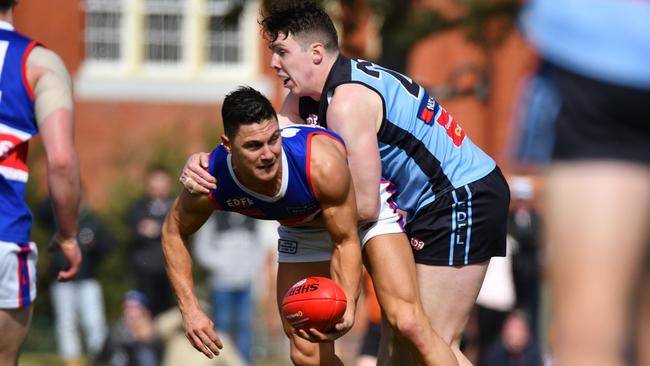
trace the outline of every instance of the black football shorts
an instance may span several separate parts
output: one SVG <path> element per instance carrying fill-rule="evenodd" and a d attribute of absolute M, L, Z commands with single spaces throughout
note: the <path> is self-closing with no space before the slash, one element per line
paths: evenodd
<path fill-rule="evenodd" d="M 432 203 L 418 210 L 406 226 L 406 231 L 412 247 L 416 263 L 432 265 L 445 265 L 452 266 L 479 263 L 488 260 L 494 256 L 506 256 L 507 221 L 510 198 L 510 192 L 506 180 L 497 166 L 490 174 L 476 181 L 436 197 Z"/>

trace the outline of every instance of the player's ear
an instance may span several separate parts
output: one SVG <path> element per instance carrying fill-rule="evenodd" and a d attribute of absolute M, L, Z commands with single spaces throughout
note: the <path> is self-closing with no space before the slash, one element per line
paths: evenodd
<path fill-rule="evenodd" d="M 225 134 L 221 136 L 222 142 L 227 152 L 230 153 L 231 151 L 231 143 L 228 137 Z"/>
<path fill-rule="evenodd" d="M 319 42 L 316 42 L 311 44 L 310 49 L 313 63 L 319 66 L 322 62 L 325 54 L 325 49 L 323 44 Z"/>

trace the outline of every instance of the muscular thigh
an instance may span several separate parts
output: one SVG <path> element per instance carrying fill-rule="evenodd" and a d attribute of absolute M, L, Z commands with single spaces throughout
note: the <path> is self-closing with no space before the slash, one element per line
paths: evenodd
<path fill-rule="evenodd" d="M 433 266 L 420 264 L 416 265 L 420 292 L 423 305 L 433 327 L 446 342 L 459 341 L 479 291 L 489 262 L 485 261 L 481 263 L 461 266 Z"/>
<path fill-rule="evenodd" d="M 10 358 L 17 353 L 25 339 L 31 323 L 32 307 L 31 306 L 18 309 L 0 309 L 0 361 Z"/>
<path fill-rule="evenodd" d="M 363 254 L 366 266 L 372 278 L 379 303 L 385 311 L 399 305 L 400 301 L 412 302 L 419 300 L 414 259 L 407 239 L 404 234 L 387 234 L 374 237 L 365 245 Z"/>

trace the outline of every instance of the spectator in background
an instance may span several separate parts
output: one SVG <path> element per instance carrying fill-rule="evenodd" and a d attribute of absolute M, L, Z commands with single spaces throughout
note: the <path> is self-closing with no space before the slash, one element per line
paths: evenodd
<path fill-rule="evenodd" d="M 553 158 L 545 183 L 546 195 L 544 200 L 549 278 L 553 300 L 552 309 L 555 337 L 553 348 L 558 364 L 576 366 L 625 365 L 625 344 L 630 343 L 629 334 L 643 332 L 638 339 L 639 364 L 650 365 L 650 349 L 648 336 L 650 304 L 634 303 L 639 299 L 650 301 L 646 262 L 648 252 L 650 212 L 650 26 L 650 2 L 625 0 L 566 0 L 561 3 L 549 0 L 532 0 L 527 2 L 522 17 L 525 32 L 540 54 L 550 66 L 549 74 L 560 98 L 560 109 L 554 125 Z M 639 316 L 633 313 L 634 308 L 640 310 Z"/>
<path fill-rule="evenodd" d="M 540 349 L 538 343 L 535 338 L 531 333 L 525 313 L 516 310 L 510 313 L 507 317 L 503 325 L 500 338 L 489 347 L 483 360 L 482 366 L 542 366 L 542 358 Z"/>
<path fill-rule="evenodd" d="M 93 364 L 96 366 L 161 366 L 165 346 L 156 332 L 146 295 L 139 291 L 133 290 L 125 294 L 123 305 L 123 315 L 111 328 L 103 348 Z"/>
<path fill-rule="evenodd" d="M 252 321 L 255 317 L 252 284 L 261 271 L 268 248 L 264 243 L 265 238 L 261 237 L 258 230 L 258 221 L 252 218 L 235 213 L 217 211 L 212 214 L 208 220 L 194 236 L 194 256 L 199 264 L 209 272 L 209 281 L 211 294 L 213 317 L 216 329 L 228 335 L 235 343 L 243 358 L 251 365 L 253 358 L 252 344 L 253 338 Z"/>
<path fill-rule="evenodd" d="M 532 332 L 536 335 L 539 329 L 538 325 L 541 282 L 540 248 L 542 221 L 534 206 L 534 187 L 531 177 L 517 176 L 511 180 L 511 191 L 512 197 L 508 221 L 508 231 L 513 243 L 512 269 L 518 308 L 525 311 Z"/>
<path fill-rule="evenodd" d="M 148 172 L 144 196 L 135 202 L 128 211 L 127 221 L 131 234 L 131 245 L 130 256 L 135 274 L 136 287 L 146 295 L 150 302 L 150 309 L 154 316 L 168 309 L 174 305 L 173 292 L 165 271 L 161 243 L 161 231 L 163 222 L 172 202 L 170 198 L 171 184 L 171 178 L 167 171 L 160 167 L 154 167 Z"/>
<path fill-rule="evenodd" d="M 50 266 L 51 289 L 51 299 L 54 312 L 56 336 L 59 355 L 68 366 L 81 365 L 82 349 L 77 321 L 82 326 L 88 353 L 92 358 L 100 351 L 106 335 L 106 323 L 103 294 L 101 285 L 97 278 L 97 273 L 102 262 L 111 249 L 112 243 L 112 238 L 104 223 L 95 213 L 91 211 L 82 197 L 78 221 L 79 232 L 77 238 L 83 257 L 79 271 L 74 280 L 67 282 L 56 282 L 56 274 L 67 267 L 67 259 L 60 253 L 54 253 Z M 55 232 L 56 225 L 50 197 L 42 201 L 38 208 L 38 217 L 46 228 L 51 232 Z"/>

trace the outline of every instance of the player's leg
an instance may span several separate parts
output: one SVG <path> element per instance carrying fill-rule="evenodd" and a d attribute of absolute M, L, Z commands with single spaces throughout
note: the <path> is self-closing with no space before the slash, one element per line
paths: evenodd
<path fill-rule="evenodd" d="M 368 270 L 372 278 L 378 300 L 381 306 L 387 322 L 394 331 L 390 334 L 382 335 L 382 340 L 378 363 L 384 365 L 409 363 L 409 357 L 404 355 L 404 345 L 415 358 L 419 364 L 428 365 L 452 365 L 456 364 L 454 357 L 449 348 L 444 342 L 433 330 L 422 307 L 418 290 L 414 259 L 408 242 L 405 235 L 401 233 L 376 236 L 369 240 L 364 247 L 364 256 Z"/>
<path fill-rule="evenodd" d="M 465 327 L 468 321 L 483 281 L 490 258 L 494 256 L 505 256 L 506 252 L 507 219 L 510 197 L 508 186 L 499 169 L 495 168 L 492 172 L 479 180 L 457 188 L 446 194 L 439 195 L 433 203 L 418 210 L 407 226 L 415 258 L 418 282 L 423 306 L 433 328 L 451 347 L 460 365 L 471 365 L 470 361 L 460 352 L 460 342 Z"/>
<path fill-rule="evenodd" d="M 648 239 L 647 225 L 650 220 L 650 170 L 645 167 L 622 163 L 603 162 L 599 163 L 567 163 L 555 165 L 550 171 L 547 181 L 545 206 L 547 210 L 548 265 L 553 296 L 553 315 L 557 333 L 556 354 L 559 365 L 623 365 L 623 342 L 627 337 L 626 326 L 629 319 L 630 301 L 634 285 L 645 257 L 643 253 Z"/>
<path fill-rule="evenodd" d="M 81 307 L 80 301 L 84 301 L 83 292 L 79 290 L 77 282 L 61 282 L 55 281 L 50 287 L 51 295 L 51 299 L 55 316 L 55 330 L 58 349 L 60 357 L 67 362 L 80 358 L 81 354 L 81 344 L 77 324 L 77 309 Z"/>
<path fill-rule="evenodd" d="M 17 365 L 18 357 L 21 347 L 28 333 L 31 322 L 32 312 L 32 306 L 18 309 L 0 309 L 0 365 L 6 365 L 8 366 Z"/>
<path fill-rule="evenodd" d="M 295 365 L 322 365 L 326 366 L 337 365 L 342 365 L 341 360 L 335 355 L 333 342 L 325 343 L 312 343 L 298 336 L 292 326 L 287 323 L 282 314 L 281 308 L 282 300 L 287 290 L 298 281 L 306 277 L 313 276 L 317 276 L 330 277 L 330 261 L 322 262 L 290 263 L 281 262 L 278 266 L 277 287 L 277 299 L 278 307 L 283 324 L 284 330 L 289 338 L 291 347 L 290 358 Z"/>
<path fill-rule="evenodd" d="M 79 281 L 79 300 L 76 305 L 79 310 L 80 318 L 84 331 L 86 339 L 86 344 L 90 356 L 94 356 L 100 352 L 107 334 L 105 312 L 103 296 L 101 285 L 97 280 L 91 279 L 87 279 Z"/>
<path fill-rule="evenodd" d="M 471 365 L 470 361 L 460 352 L 460 342 L 464 330 L 479 292 L 487 268 L 488 260 L 482 263 L 460 266 L 436 266 L 417 264 L 417 276 L 424 309 L 434 329 L 451 347 L 460 365 Z"/>
<path fill-rule="evenodd" d="M 650 344 L 650 270 L 646 265 L 646 272 L 644 277 L 641 281 L 641 298 L 639 304 L 639 318 L 636 350 L 638 357 L 637 365 L 650 365 L 650 347 L 647 346 Z M 647 250 L 645 254 L 650 255 L 650 254 Z"/>

